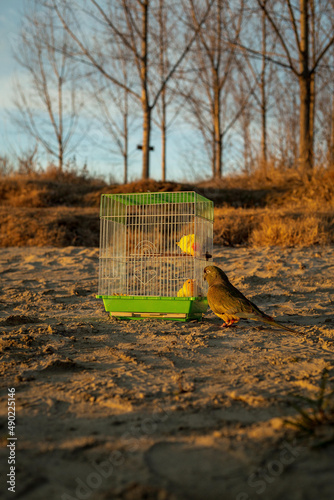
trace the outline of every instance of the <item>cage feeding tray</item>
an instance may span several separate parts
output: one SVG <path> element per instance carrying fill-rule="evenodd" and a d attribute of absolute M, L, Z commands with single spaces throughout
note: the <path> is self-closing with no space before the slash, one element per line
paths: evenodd
<path fill-rule="evenodd" d="M 112 316 L 125 319 L 156 318 L 183 321 L 201 318 L 207 307 L 206 293 L 207 285 L 203 278 L 203 270 L 212 256 L 213 216 L 213 202 L 194 192 L 106 194 L 101 196 L 100 218 L 101 222 L 100 233 L 99 288 L 97 297 L 103 299 L 105 308 Z"/>

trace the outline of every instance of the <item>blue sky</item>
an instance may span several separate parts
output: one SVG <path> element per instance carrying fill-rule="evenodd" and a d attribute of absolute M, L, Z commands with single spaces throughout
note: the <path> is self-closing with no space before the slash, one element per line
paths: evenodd
<path fill-rule="evenodd" d="M 5 111 L 11 107 L 12 93 L 12 85 L 14 73 L 18 69 L 15 61 L 12 55 L 10 40 L 13 40 L 19 29 L 20 21 L 24 3 L 24 0 L 13 0 L 10 2 L 0 2 L 0 52 L 1 56 L 0 75 L 0 86 L 1 90 L 0 95 L 0 154 L 4 154 L 9 153 L 9 141 L 15 143 L 15 139 L 12 134 L 14 132 Z"/>
<path fill-rule="evenodd" d="M 11 121 L 7 112 L 13 110 L 13 83 L 16 78 L 24 88 L 26 77 L 24 71 L 14 59 L 11 46 L 15 42 L 15 38 L 19 33 L 25 6 L 30 4 L 25 0 L 11 0 L 10 2 L 0 1 L 0 53 L 1 57 L 0 74 L 0 155 L 7 155 L 12 157 L 28 150 L 31 140 L 24 134 L 18 131 L 16 126 Z M 82 166 L 86 160 L 90 171 L 107 178 L 110 173 L 122 180 L 122 168 L 115 158 L 111 158 L 107 152 L 96 147 L 88 139 L 76 155 L 77 163 Z M 167 175 L 169 180 L 183 180 L 194 173 L 179 165 L 185 161 L 182 157 L 182 139 L 180 142 L 180 133 L 175 131 L 171 136 L 168 142 L 168 170 Z M 161 154 L 159 134 L 152 134 L 152 144 L 156 149 L 151 153 L 151 177 L 160 180 L 160 158 Z M 129 168 L 129 179 L 139 178 L 141 174 L 141 156 L 139 152 Z M 141 143 L 140 130 L 137 137 L 133 138 L 135 142 Z"/>

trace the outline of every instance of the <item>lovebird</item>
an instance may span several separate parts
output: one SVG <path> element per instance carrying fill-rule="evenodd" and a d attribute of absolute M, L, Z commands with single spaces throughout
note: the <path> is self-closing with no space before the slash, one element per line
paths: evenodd
<path fill-rule="evenodd" d="M 185 281 L 182 288 L 177 292 L 177 297 L 190 297 L 195 296 L 195 290 L 196 286 L 195 284 L 195 280 L 194 280 L 189 279 Z"/>
<path fill-rule="evenodd" d="M 182 237 L 179 242 L 176 243 L 184 253 L 194 256 L 196 249 L 195 236 L 194 234 L 190 234 Z"/>
<path fill-rule="evenodd" d="M 248 319 L 261 321 L 270 325 L 275 326 L 293 333 L 299 333 L 294 330 L 276 321 L 270 316 L 261 311 L 257 306 L 248 299 L 237 289 L 232 285 L 224 272 L 219 268 L 215 266 L 208 266 L 204 268 L 204 278 L 208 283 L 209 287 L 207 297 L 209 306 L 215 314 L 224 320 L 223 327 L 228 327 L 236 323 L 241 319 Z"/>

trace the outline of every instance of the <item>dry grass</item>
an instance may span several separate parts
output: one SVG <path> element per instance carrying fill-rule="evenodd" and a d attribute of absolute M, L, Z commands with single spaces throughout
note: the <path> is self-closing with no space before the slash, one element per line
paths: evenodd
<path fill-rule="evenodd" d="M 216 208 L 214 212 L 214 244 L 226 246 L 247 245 L 254 228 L 258 226 L 263 210 L 246 209 L 226 207 Z"/>
<path fill-rule="evenodd" d="M 0 230 L 0 246 L 38 246 L 49 245 L 58 246 L 75 245 L 98 246 L 99 225 L 98 216 L 100 197 L 102 193 L 122 193 L 195 190 L 215 202 L 214 244 L 229 246 L 244 245 L 263 246 L 277 245 L 284 246 L 305 246 L 334 244 L 334 169 L 315 171 L 311 180 L 301 178 L 296 171 L 290 170 L 284 172 L 276 169 L 268 169 L 265 177 L 259 169 L 251 175 L 231 176 L 222 180 L 220 185 L 212 181 L 201 182 L 196 185 L 150 180 L 133 182 L 126 185 L 109 185 L 98 179 L 89 178 L 87 172 L 68 170 L 61 174 L 52 166 L 45 172 L 33 173 L 29 175 L 11 175 L 0 177 L 0 207 L 1 213 Z"/>
<path fill-rule="evenodd" d="M 300 174 L 294 170 L 281 171 L 276 169 L 270 170 L 265 177 L 260 170 L 251 175 L 236 175 L 225 178 L 221 182 L 208 181 L 199 183 L 198 188 L 210 198 L 210 197 L 216 201 L 218 206 L 230 206 L 246 208 L 255 207 L 285 207 L 290 206 L 317 209 L 327 207 L 334 208 L 334 167 L 331 169 L 316 169 L 311 179 L 302 178 Z"/>
<path fill-rule="evenodd" d="M 63 247 L 68 246 L 76 246 L 97 247 L 99 243 L 99 221 L 98 210 L 93 208 L 81 208 L 79 209 L 66 207 L 46 208 L 17 208 L 13 210 L 12 208 L 0 207 L 0 247 L 45 246 Z"/>
<path fill-rule="evenodd" d="M 295 394 L 291 406 L 297 410 L 297 417 L 292 419 L 286 419 L 285 424 L 296 429 L 298 433 L 305 433 L 312 436 L 317 439 L 313 443 L 312 447 L 322 447 L 334 443 L 334 393 L 333 386 L 329 387 L 328 381 L 329 375 L 329 368 L 324 368 L 321 375 L 317 397 L 306 397 L 300 394 Z"/>
<path fill-rule="evenodd" d="M 215 209 L 214 234 L 214 244 L 226 246 L 246 245 L 251 246 L 283 246 L 288 247 L 322 245 L 334 244 L 334 211 L 313 213 L 307 209 L 300 211 L 289 209 L 268 208 L 264 209 L 234 209 L 229 207 Z"/>
<path fill-rule="evenodd" d="M 235 176 L 227 179 L 224 187 L 213 187 L 212 181 L 204 184 L 204 189 L 208 197 L 212 196 L 216 201 L 214 231 L 214 243 L 222 245 L 238 245 L 269 246 L 273 245 L 294 247 L 299 246 L 328 245 L 334 243 L 334 169 L 326 170 L 318 169 L 311 179 L 303 179 L 294 171 L 283 172 L 271 171 L 271 174 L 265 177 L 258 172 L 251 176 Z"/>
<path fill-rule="evenodd" d="M 106 185 L 100 182 L 89 181 L 79 182 L 72 182 L 39 178 L 35 178 L 15 176 L 7 179 L 0 179 L 0 205 L 4 206 L 19 207 L 34 207 L 39 208 L 57 206 L 91 206 L 91 195 L 104 190 Z"/>
<path fill-rule="evenodd" d="M 274 245 L 291 247 L 302 246 L 325 245 L 334 243 L 333 223 L 334 219 L 334 213 L 330 216 L 326 214 L 310 214 L 300 213 L 292 215 L 288 213 L 281 212 L 280 214 L 271 213 L 264 216 L 258 227 L 253 230 L 249 239 L 250 244 L 256 246 L 270 246 Z"/>

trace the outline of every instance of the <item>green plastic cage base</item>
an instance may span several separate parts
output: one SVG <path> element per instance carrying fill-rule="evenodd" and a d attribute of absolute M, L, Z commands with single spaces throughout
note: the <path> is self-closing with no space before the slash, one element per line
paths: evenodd
<path fill-rule="evenodd" d="M 97 295 L 96 298 L 103 299 L 105 310 L 110 313 L 110 316 L 120 319 L 144 319 L 150 318 L 179 321 L 202 320 L 202 314 L 206 312 L 208 305 L 207 299 L 203 297 L 166 297 L 144 296 L 113 296 Z"/>

